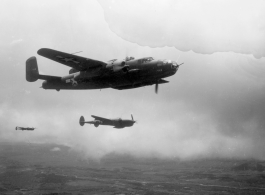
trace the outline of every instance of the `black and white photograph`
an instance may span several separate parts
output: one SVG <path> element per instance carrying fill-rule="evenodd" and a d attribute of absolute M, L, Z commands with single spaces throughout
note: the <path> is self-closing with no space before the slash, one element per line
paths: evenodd
<path fill-rule="evenodd" d="M 238 194 L 243 195 L 265 193 L 265 1 L 261 0 L 79 0 L 0 0 L 0 7 L 0 166 L 0 195 L 125 195 Z"/>

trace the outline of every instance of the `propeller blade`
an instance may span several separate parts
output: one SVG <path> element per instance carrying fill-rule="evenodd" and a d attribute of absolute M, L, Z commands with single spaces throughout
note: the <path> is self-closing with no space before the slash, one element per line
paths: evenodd
<path fill-rule="evenodd" d="M 176 62 L 177 66 L 180 66 L 184 64 L 185 63 L 178 64 L 178 61 L 180 57 L 180 54 Z"/>
<path fill-rule="evenodd" d="M 178 62 L 178 61 L 180 57 L 180 54 L 179 56 L 176 62 Z"/>
<path fill-rule="evenodd" d="M 133 116 L 131 113 L 131 117 L 134 122 Z"/>
<path fill-rule="evenodd" d="M 157 95 L 158 91 L 158 82 L 156 82 L 155 88 L 155 92 Z"/>

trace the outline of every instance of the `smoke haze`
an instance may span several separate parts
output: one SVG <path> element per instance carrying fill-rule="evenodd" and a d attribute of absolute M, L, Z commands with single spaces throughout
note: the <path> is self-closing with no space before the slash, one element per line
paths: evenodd
<path fill-rule="evenodd" d="M 3 29 L 0 33 L 1 80 L 0 109 L 0 141 L 8 141 L 54 143 L 67 145 L 80 152 L 84 157 L 99 159 L 108 153 L 128 154 L 138 157 L 174 158 L 189 159 L 206 157 L 211 158 L 222 157 L 227 158 L 248 158 L 265 159 L 265 153 L 265 119 L 265 61 L 263 1 L 250 2 L 246 1 L 207 1 L 100 1 L 80 1 L 76 4 L 72 1 L 37 1 L 30 0 L 22 1 L 3 1 L 0 10 L 0 22 Z M 68 74 L 69 68 L 35 54 L 39 48 L 50 48 L 70 53 L 84 51 L 78 55 L 102 61 L 113 59 L 123 59 L 127 54 L 137 58 L 151 56 L 157 59 L 170 59 L 185 63 L 174 76 L 167 78 L 170 83 L 159 86 L 159 95 L 154 94 L 154 86 L 120 91 L 112 89 L 76 91 L 53 91 L 40 89 L 41 81 L 30 83 L 25 80 L 25 60 L 36 55 L 40 72 L 47 74 L 62 76 Z M 95 127 L 91 125 L 79 126 L 79 118 L 82 114 L 89 121 L 91 114 L 109 118 L 130 118 L 131 112 L 137 122 L 132 128 L 116 129 L 105 126 Z M 15 131 L 16 126 L 38 127 L 35 131 Z"/>

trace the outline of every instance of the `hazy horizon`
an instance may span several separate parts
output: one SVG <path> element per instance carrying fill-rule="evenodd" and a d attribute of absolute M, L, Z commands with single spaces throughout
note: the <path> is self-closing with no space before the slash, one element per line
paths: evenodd
<path fill-rule="evenodd" d="M 1 74 L 0 117 L 0 141 L 66 144 L 86 157 L 99 159 L 108 153 L 129 154 L 137 157 L 178 158 L 182 159 L 207 158 L 246 158 L 265 159 L 265 43 L 264 1 L 206 1 L 170 1 L 131 1 L 121 0 L 109 1 L 99 0 L 74 2 L 69 0 L 49 1 L 28 1 L 4 0 L 0 9 L 0 21 L 3 29 L 0 33 Z M 78 55 L 102 61 L 114 59 L 124 59 L 127 54 L 136 58 L 152 56 L 156 59 L 169 59 L 184 63 L 175 75 L 165 79 L 170 82 L 159 86 L 159 93 L 155 94 L 154 86 L 150 86 L 128 90 L 105 89 L 101 90 L 67 91 L 44 90 L 40 88 L 42 81 L 30 83 L 25 80 L 25 60 L 36 55 L 40 72 L 50 75 L 63 76 L 68 74 L 70 68 L 37 55 L 37 49 L 48 48 L 70 53 L 81 51 Z M 132 128 L 116 129 L 106 126 L 96 128 L 92 125 L 80 126 L 78 121 L 81 114 L 87 119 L 91 119 L 90 115 L 96 115 L 108 118 L 130 118 L 131 113 L 138 122 Z M 15 126 L 31 126 L 38 128 L 32 132 L 15 130 Z"/>

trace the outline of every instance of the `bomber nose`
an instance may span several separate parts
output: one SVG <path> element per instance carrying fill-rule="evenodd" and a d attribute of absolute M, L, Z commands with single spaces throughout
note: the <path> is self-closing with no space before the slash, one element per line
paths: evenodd
<path fill-rule="evenodd" d="M 180 66 L 176 63 L 178 62 L 172 61 L 171 66 L 172 69 L 178 69 L 179 67 Z"/>

